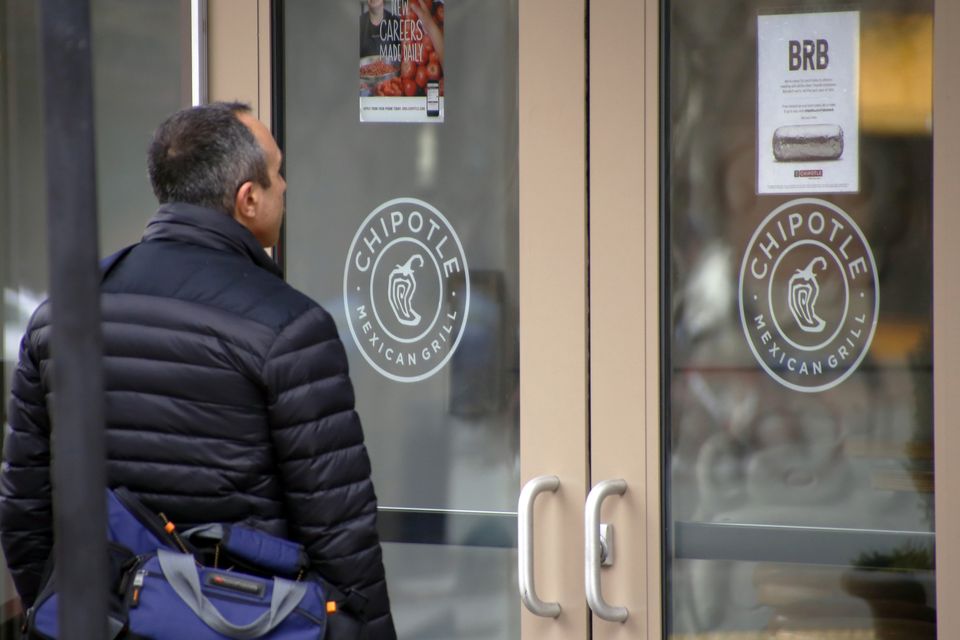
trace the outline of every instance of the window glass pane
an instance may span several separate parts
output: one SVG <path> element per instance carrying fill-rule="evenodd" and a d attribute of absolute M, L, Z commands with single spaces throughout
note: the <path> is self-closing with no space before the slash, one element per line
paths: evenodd
<path fill-rule="evenodd" d="M 399 638 L 413 638 L 425 640 L 447 640 L 457 638 L 514 640 L 519 637 L 520 608 L 516 596 L 517 549 L 439 545 L 386 543 L 384 547 L 384 561 L 390 573 L 391 602 Z"/>
<path fill-rule="evenodd" d="M 107 254 L 138 240 L 145 224 L 156 208 L 146 172 L 146 152 L 153 130 L 162 118 L 189 101 L 181 92 L 182 57 L 185 43 L 181 42 L 181 0 L 92 0 L 91 13 L 98 204 L 101 254 Z M 39 35 L 39 3 L 29 0 L 0 0 L 0 150 L 0 276 L 3 282 L 4 301 L 3 324 L 4 366 L 2 411 L 5 424 L 11 372 L 16 365 L 20 338 L 31 313 L 47 294 L 48 275 L 42 89 Z M 0 637 L 13 637 L 14 592 L 4 570 L 0 587 Z"/>
<path fill-rule="evenodd" d="M 146 151 L 155 129 L 164 118 L 190 102 L 190 94 L 183 89 L 185 62 L 189 63 L 189 42 L 183 39 L 183 21 L 190 17 L 182 14 L 182 0 L 92 0 L 93 55 L 98 203 L 101 254 L 106 255 L 139 239 L 145 225 L 156 209 L 157 204 L 149 183 L 146 166 Z"/>
<path fill-rule="evenodd" d="M 287 277 L 293 284 L 321 302 L 336 317 L 350 355 L 359 410 L 368 436 L 380 500 L 383 506 L 507 510 L 515 508 L 517 403 L 517 269 L 516 4 L 458 1 L 446 15 L 447 119 L 442 125 L 359 123 L 356 65 L 341 62 L 357 49 L 355 25 L 364 2 L 340 2 L 334 7 L 294 1 L 285 4 L 285 142 L 288 186 L 285 255 Z M 365 219 L 387 201 L 407 197 L 421 200 L 444 215 L 451 229 L 440 229 L 430 242 L 458 237 L 469 267 L 471 300 L 462 339 L 446 364 L 422 380 L 412 381 L 402 368 L 389 368 L 386 358 L 367 361 L 358 345 L 370 343 L 373 332 L 354 322 L 358 340 L 351 335 L 344 305 L 344 275 L 352 242 L 375 241 L 373 231 L 362 232 Z M 405 209 L 402 226 L 395 232 L 375 228 L 389 241 L 412 223 Z M 391 312 L 385 290 L 369 307 L 379 304 L 384 316 Z M 421 365 L 424 346 L 419 338 L 414 343 Z M 420 276 L 420 286 L 429 286 L 428 276 Z M 353 254 L 364 265 L 369 256 Z M 425 345 L 432 352 L 433 333 Z"/>
<path fill-rule="evenodd" d="M 487 567 L 498 579 L 462 582 L 458 572 L 489 550 L 515 547 L 515 512 L 519 482 L 518 377 L 517 5 L 516 1 L 462 0 L 428 3 L 443 10 L 444 119 L 442 123 L 360 122 L 361 67 L 358 28 L 381 3 L 358 0 L 319 3 L 309 0 L 284 2 L 283 138 L 288 186 L 284 255 L 286 279 L 318 301 L 335 317 L 346 348 L 373 467 L 385 540 L 403 545 L 407 553 L 388 552 L 387 568 L 398 624 L 413 637 L 514 638 L 519 632 L 509 621 L 474 636 L 463 605 L 475 597 L 502 603 L 515 598 L 511 564 L 498 560 Z M 434 585 L 448 585 L 449 613 L 438 617 L 423 610 L 424 601 L 411 596 L 424 581 L 403 559 L 423 552 Z M 393 15 L 404 16 L 406 3 L 384 0 L 383 7 Z M 429 617 L 429 636 L 416 633 L 418 615 Z M 451 545 L 439 551 L 416 547 L 427 543 Z"/>
<path fill-rule="evenodd" d="M 667 23 L 665 134 L 667 306 L 666 409 L 667 599 L 667 630 L 675 638 L 768 638 L 935 638 L 932 381 L 932 145 L 931 114 L 933 2 L 779 2 L 728 0 L 721 10 L 703 0 L 670 0 L 664 4 Z"/>

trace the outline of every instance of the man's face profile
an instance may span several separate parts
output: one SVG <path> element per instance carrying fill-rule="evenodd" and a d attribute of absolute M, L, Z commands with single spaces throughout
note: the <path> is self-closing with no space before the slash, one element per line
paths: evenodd
<path fill-rule="evenodd" d="M 251 231 L 261 245 L 266 248 L 277 244 L 284 213 L 284 195 L 286 188 L 286 182 L 281 174 L 282 154 L 269 130 L 258 120 L 249 113 L 240 113 L 237 117 L 253 134 L 264 153 L 267 163 L 270 186 L 264 187 L 254 181 L 243 184 L 238 194 L 234 217 Z"/>

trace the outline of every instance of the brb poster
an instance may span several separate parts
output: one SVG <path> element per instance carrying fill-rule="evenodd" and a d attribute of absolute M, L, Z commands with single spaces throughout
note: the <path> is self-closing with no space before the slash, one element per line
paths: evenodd
<path fill-rule="evenodd" d="M 361 0 L 359 28 L 360 54 L 359 62 L 360 122 L 395 122 L 438 123 L 444 121 L 444 37 L 445 3 L 440 0 Z"/>
<path fill-rule="evenodd" d="M 758 194 L 858 192 L 859 187 L 859 12 L 841 12 L 758 16 Z"/>

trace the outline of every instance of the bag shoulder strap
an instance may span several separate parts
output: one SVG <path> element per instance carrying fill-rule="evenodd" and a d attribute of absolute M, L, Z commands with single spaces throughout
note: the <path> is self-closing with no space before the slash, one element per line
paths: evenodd
<path fill-rule="evenodd" d="M 137 554 L 148 553 L 160 547 L 178 548 L 185 543 L 174 534 L 173 529 L 168 529 L 164 520 L 142 503 L 133 492 L 124 487 L 117 487 L 112 490 L 107 489 L 109 524 L 108 533 L 112 541 L 123 545 Z M 195 551 L 190 545 L 182 547 L 191 553 Z"/>

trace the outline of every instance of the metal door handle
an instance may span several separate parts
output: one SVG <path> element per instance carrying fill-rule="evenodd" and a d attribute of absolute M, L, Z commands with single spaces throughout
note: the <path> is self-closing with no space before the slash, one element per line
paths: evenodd
<path fill-rule="evenodd" d="M 588 493 L 585 508 L 585 582 L 587 603 L 594 614 L 605 620 L 622 623 L 628 618 L 628 610 L 624 607 L 609 606 L 602 597 L 600 576 L 601 558 L 600 512 L 603 499 L 612 494 L 623 495 L 628 487 L 623 479 L 601 481 Z"/>
<path fill-rule="evenodd" d="M 559 478 L 555 476 L 540 476 L 527 481 L 520 494 L 518 508 L 518 563 L 519 589 L 522 602 L 529 611 L 538 616 L 555 618 L 560 615 L 561 608 L 558 602 L 546 603 L 540 600 L 536 594 L 534 583 L 533 560 L 533 504 L 537 495 L 544 491 L 555 492 L 559 486 Z"/>

